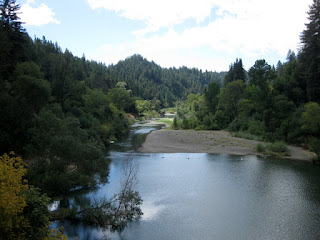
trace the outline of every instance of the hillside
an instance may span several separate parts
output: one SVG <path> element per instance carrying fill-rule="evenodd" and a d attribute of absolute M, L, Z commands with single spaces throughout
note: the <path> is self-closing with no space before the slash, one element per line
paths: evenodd
<path fill-rule="evenodd" d="M 114 65 L 108 66 L 108 73 L 110 74 L 110 78 L 115 82 L 124 82 L 127 84 L 126 88 L 132 90 L 132 95 L 149 101 L 154 98 L 159 99 L 163 107 L 167 107 L 172 106 L 175 101 L 185 99 L 191 93 L 197 94 L 198 93 L 202 93 L 205 87 L 209 85 L 209 83 L 214 82 L 221 84 L 226 72 L 220 72 L 222 73 L 204 71 L 194 68 L 191 69 L 186 67 L 176 68 L 163 68 L 152 61 L 152 63 L 139 55 L 134 55 Z"/>

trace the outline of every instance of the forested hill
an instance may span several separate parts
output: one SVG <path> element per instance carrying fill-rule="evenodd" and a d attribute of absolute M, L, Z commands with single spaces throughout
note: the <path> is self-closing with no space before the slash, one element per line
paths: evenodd
<path fill-rule="evenodd" d="M 129 131 L 132 115 L 137 115 L 136 100 L 141 99 L 152 100 L 157 103 L 157 107 L 172 106 L 175 101 L 186 98 L 190 93 L 200 93 L 211 82 L 221 82 L 223 74 L 208 72 L 204 73 L 197 69 L 180 68 L 165 69 L 154 63 L 148 61 L 139 55 L 135 55 L 115 65 L 106 66 L 105 64 L 87 60 L 84 55 L 80 57 L 74 56 L 68 49 L 62 50 L 59 45 L 43 38 L 31 39 L 23 27 L 16 13 L 20 6 L 13 1 L 0 1 L 0 149 L 0 154 L 14 152 L 30 162 L 28 170 L 28 179 L 30 183 L 40 188 L 48 194 L 56 195 L 57 191 L 65 192 L 74 187 L 81 185 L 94 185 L 96 173 L 103 166 L 107 166 L 104 154 L 105 147 L 111 142 Z M 77 171 L 71 172 L 67 169 L 76 165 Z"/>
<path fill-rule="evenodd" d="M 118 63 L 119 64 L 109 66 L 108 69 L 111 79 L 116 82 L 126 82 L 126 88 L 131 90 L 133 95 L 147 100 L 156 99 L 160 100 L 161 104 L 166 107 L 172 106 L 175 101 L 186 98 L 190 93 L 201 93 L 208 84 L 215 81 L 221 85 L 223 77 L 225 76 L 226 72 L 220 72 L 222 73 L 204 71 L 194 68 L 191 69 L 186 67 L 176 68 L 162 68 L 155 63 L 147 60 L 140 55 L 134 55 Z"/>

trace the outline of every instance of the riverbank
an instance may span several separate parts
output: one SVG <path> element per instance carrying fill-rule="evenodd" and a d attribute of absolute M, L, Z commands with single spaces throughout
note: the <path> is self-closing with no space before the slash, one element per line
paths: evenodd
<path fill-rule="evenodd" d="M 234 137 L 229 132 L 223 131 L 202 131 L 170 130 L 165 130 L 152 131 L 147 137 L 141 148 L 138 149 L 138 152 L 145 153 L 213 153 L 239 155 L 257 155 L 262 156 L 262 155 L 254 151 L 255 146 L 262 142 Z M 292 146 L 288 146 L 290 155 L 285 157 L 287 159 L 291 159 L 309 161 L 313 155 L 312 153 L 299 147 Z"/>

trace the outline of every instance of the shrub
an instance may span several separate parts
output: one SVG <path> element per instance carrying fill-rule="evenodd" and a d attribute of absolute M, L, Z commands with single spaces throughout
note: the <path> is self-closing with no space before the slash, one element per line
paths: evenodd
<path fill-rule="evenodd" d="M 258 143 L 255 148 L 255 151 L 271 156 L 285 156 L 289 155 L 289 151 L 288 148 L 285 143 L 281 142 L 277 142 L 273 143 L 270 143 L 265 145 L 261 143 Z"/>
<path fill-rule="evenodd" d="M 263 152 L 265 152 L 265 147 L 262 143 L 258 143 L 255 148 L 256 151 L 260 153 Z"/>
<path fill-rule="evenodd" d="M 269 151 L 277 153 L 282 153 L 286 155 L 288 154 L 288 148 L 285 143 L 281 142 L 277 142 L 268 144 L 267 145 L 266 147 Z"/>
<path fill-rule="evenodd" d="M 207 130 L 207 127 L 204 125 L 199 125 L 194 129 L 197 130 Z"/>
<path fill-rule="evenodd" d="M 309 140 L 309 145 L 308 143 L 310 150 L 316 154 L 318 159 L 320 159 L 320 139 L 314 137 Z"/>
<path fill-rule="evenodd" d="M 249 133 L 254 135 L 263 136 L 264 134 L 264 123 L 261 121 L 260 121 L 253 120 L 249 121 L 249 126 L 248 131 Z"/>
<path fill-rule="evenodd" d="M 234 132 L 239 131 L 242 125 L 241 124 L 241 120 L 240 122 L 239 118 L 236 118 L 229 124 L 228 129 L 229 131 Z"/>

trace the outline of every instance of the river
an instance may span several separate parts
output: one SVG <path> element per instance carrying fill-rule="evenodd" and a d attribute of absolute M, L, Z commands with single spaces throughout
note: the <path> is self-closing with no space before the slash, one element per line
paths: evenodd
<path fill-rule="evenodd" d="M 77 194 L 69 198 L 68 204 L 73 205 L 103 197 L 110 197 L 120 189 L 122 163 L 127 157 L 137 162 L 139 166 L 137 189 L 143 200 L 142 210 L 144 214 L 140 220 L 130 222 L 123 232 L 106 232 L 101 228 L 66 222 L 61 223 L 64 227 L 64 232 L 70 237 L 78 236 L 79 239 L 101 239 L 107 236 L 110 239 L 179 239 L 183 240 L 192 239 L 320 239 L 320 167 L 304 162 L 288 160 L 264 159 L 254 156 L 237 156 L 217 154 L 193 153 L 142 154 L 135 152 L 150 131 L 154 130 L 158 127 L 136 124 L 129 137 L 115 144 L 107 156 L 111 159 L 109 183 L 87 193 Z"/>

